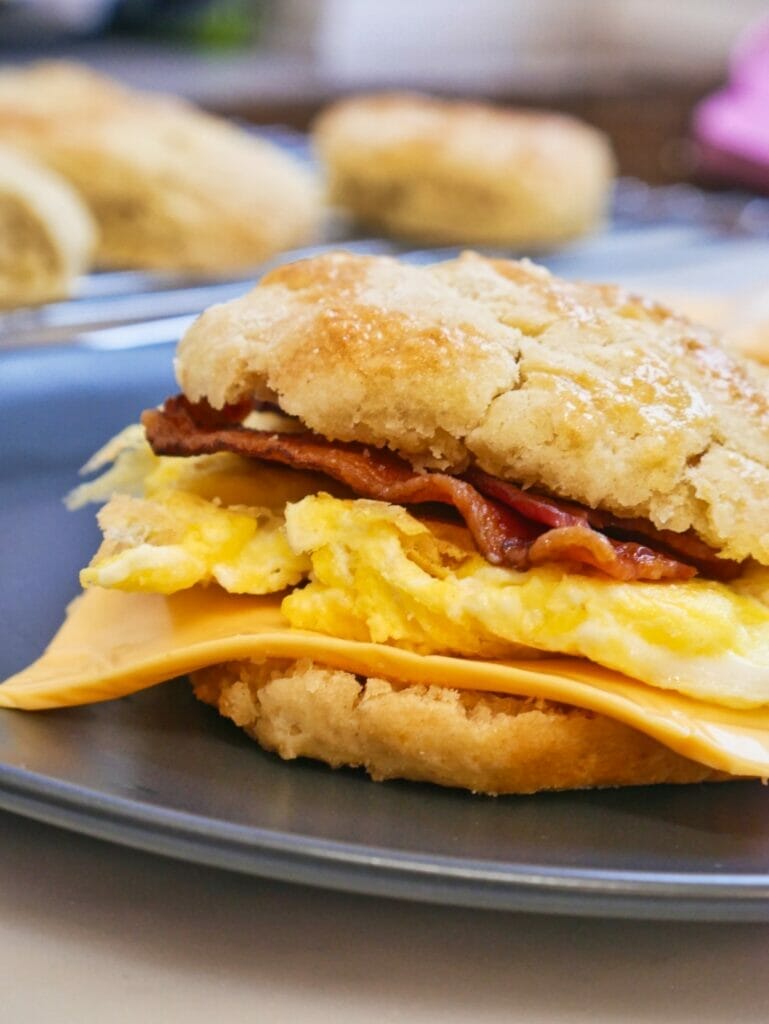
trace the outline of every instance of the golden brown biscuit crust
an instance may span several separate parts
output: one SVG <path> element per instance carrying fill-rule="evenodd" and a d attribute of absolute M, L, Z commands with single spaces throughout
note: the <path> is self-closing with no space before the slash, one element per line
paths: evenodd
<path fill-rule="evenodd" d="M 490 794 L 531 793 L 538 791 L 723 780 L 729 777 L 680 756 L 633 729 L 599 714 L 547 701 L 458 691 L 440 687 L 406 686 L 375 678 L 361 679 L 349 673 L 305 662 L 232 662 L 193 673 L 192 680 L 197 697 L 219 709 L 265 748 L 287 759 L 306 756 L 335 766 L 363 767 L 374 780 L 402 778 Z"/>
<path fill-rule="evenodd" d="M 622 515 L 645 517 L 661 528 L 682 531 L 692 528 L 723 556 L 741 560 L 749 556 L 769 565 L 769 527 L 765 512 L 769 483 L 769 371 L 725 351 L 712 332 L 616 288 L 567 282 L 530 263 L 487 259 L 474 254 L 427 267 L 404 264 L 388 258 L 332 253 L 278 268 L 242 299 L 209 309 L 186 334 L 179 347 L 176 374 L 190 400 L 208 399 L 216 408 L 254 394 L 276 398 L 283 409 L 326 437 L 391 447 L 418 465 L 460 471 L 473 462 L 491 474 Z"/>
<path fill-rule="evenodd" d="M 447 101 L 420 95 L 390 93 L 344 99 L 326 110 L 315 125 L 315 142 L 327 172 L 330 198 L 362 222 L 378 230 L 416 240 L 439 243 L 513 245 L 544 248 L 587 232 L 601 219 L 613 172 L 613 159 L 608 141 L 600 132 L 571 117 L 560 114 L 499 108 L 477 103 Z"/>

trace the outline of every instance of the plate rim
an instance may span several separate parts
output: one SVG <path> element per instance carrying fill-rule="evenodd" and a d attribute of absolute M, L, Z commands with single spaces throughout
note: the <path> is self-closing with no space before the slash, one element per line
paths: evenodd
<path fill-rule="evenodd" d="M 397 851 L 390 848 L 333 840 L 233 823 L 104 793 L 12 765 L 0 764 L 0 808 L 81 834 L 154 853 L 243 874 L 357 893 L 486 909 L 639 919 L 769 921 L 769 873 L 733 875 L 711 872 L 678 872 L 552 867 L 528 863 L 486 861 Z"/>

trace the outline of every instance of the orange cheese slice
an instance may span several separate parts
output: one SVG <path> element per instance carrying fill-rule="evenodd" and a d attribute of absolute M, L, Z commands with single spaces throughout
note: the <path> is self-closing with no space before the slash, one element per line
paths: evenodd
<path fill-rule="evenodd" d="M 69 608 L 67 619 L 43 655 L 32 665 L 0 685 L 0 707 L 32 710 L 95 702 L 120 697 L 205 666 L 236 659 L 303 658 L 365 676 L 379 676 L 404 682 L 543 698 L 579 706 L 615 718 L 647 734 L 686 757 L 737 775 L 769 777 L 769 708 L 734 710 L 654 688 L 578 658 L 553 658 L 531 661 L 481 661 L 434 655 L 427 656 L 379 644 L 357 642 L 290 628 L 280 613 L 280 596 L 253 597 L 232 595 L 213 587 L 185 591 L 168 596 L 93 589 L 76 599 Z"/>

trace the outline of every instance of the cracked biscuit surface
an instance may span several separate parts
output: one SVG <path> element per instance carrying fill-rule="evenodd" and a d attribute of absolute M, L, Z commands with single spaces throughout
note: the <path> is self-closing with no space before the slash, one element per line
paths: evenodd
<path fill-rule="evenodd" d="M 662 783 L 683 783 L 721 780 L 729 777 L 685 758 L 629 727 L 599 714 L 545 700 L 459 691 L 438 686 L 403 685 L 376 678 L 364 678 L 310 662 L 239 662 L 221 664 L 192 674 L 196 697 L 214 706 L 265 748 L 285 758 L 308 757 L 336 766 L 362 767 L 376 780 L 402 778 L 496 794 Z"/>
<path fill-rule="evenodd" d="M 565 282 L 531 263 L 488 259 L 472 254 L 425 268 L 390 259 L 333 252 L 276 269 L 245 297 L 207 310 L 180 343 L 176 370 L 184 392 L 193 402 L 205 398 L 216 408 L 252 395 L 277 401 L 283 409 L 326 437 L 390 447 L 418 466 L 457 472 L 474 463 L 493 475 L 623 515 L 646 517 L 658 527 L 682 532 L 690 528 L 725 557 L 769 563 L 769 529 L 763 509 L 769 488 L 769 370 L 725 351 L 714 334 L 658 306 L 613 287 Z"/>

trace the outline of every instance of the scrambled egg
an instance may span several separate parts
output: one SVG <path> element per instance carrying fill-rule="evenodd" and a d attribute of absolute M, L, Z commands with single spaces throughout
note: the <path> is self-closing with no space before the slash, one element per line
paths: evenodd
<path fill-rule="evenodd" d="M 286 508 L 288 541 L 294 551 L 312 555 L 312 583 L 286 596 L 281 608 L 292 625 L 355 639 L 394 644 L 423 652 L 489 657 L 521 656 L 521 644 L 538 652 L 579 655 L 651 684 L 731 706 L 753 706 L 769 702 L 769 606 L 756 595 L 769 593 L 769 570 L 754 567 L 743 583 L 729 585 L 701 579 L 673 583 L 623 582 L 575 573 L 553 564 L 519 572 L 490 565 L 466 543 L 458 546 L 455 537 L 465 531 L 421 523 L 403 509 L 378 502 L 339 500 L 318 494 Z"/>
<path fill-rule="evenodd" d="M 225 507 L 193 494 L 171 490 L 149 500 L 116 494 L 98 516 L 105 540 L 91 564 L 80 573 L 81 585 L 169 594 L 202 583 L 216 582 L 231 593 L 265 594 L 279 591 L 299 582 L 310 570 L 309 556 L 294 553 L 287 542 L 284 520 L 267 509 L 243 506 Z"/>
<path fill-rule="evenodd" d="M 66 502 L 73 509 L 90 502 L 107 502 L 98 517 L 105 540 L 89 566 L 80 573 L 81 585 L 168 594 L 202 583 L 216 582 L 232 593 L 264 594 L 280 591 L 306 577 L 311 566 L 307 554 L 293 552 L 287 542 L 283 512 L 286 505 L 316 491 L 327 482 L 325 477 L 272 466 L 255 466 L 253 462 L 228 453 L 192 458 L 157 457 L 148 445 L 141 425 L 130 425 L 95 454 L 83 470 L 88 473 L 109 466 L 100 477 L 73 490 Z"/>
<path fill-rule="evenodd" d="M 745 708 L 769 702 L 769 570 L 753 565 L 741 579 L 729 585 L 702 579 L 666 583 L 624 582 L 570 572 L 554 564 L 520 572 L 490 565 L 477 553 L 464 527 L 418 519 L 405 509 L 376 501 L 343 499 L 329 495 L 327 478 L 254 464 L 229 454 L 180 460 L 154 456 L 140 434 L 123 433 L 97 460 L 101 466 L 115 458 L 115 463 L 101 478 L 75 491 L 73 504 L 112 497 L 99 516 L 106 541 L 81 577 L 83 585 L 167 593 L 212 581 L 234 593 L 264 594 L 294 587 L 282 600 L 282 611 L 292 626 L 351 639 L 396 645 L 425 653 L 497 658 L 548 653 L 579 655 L 658 687 L 674 689 L 707 701 Z"/>

